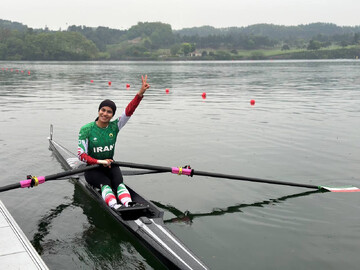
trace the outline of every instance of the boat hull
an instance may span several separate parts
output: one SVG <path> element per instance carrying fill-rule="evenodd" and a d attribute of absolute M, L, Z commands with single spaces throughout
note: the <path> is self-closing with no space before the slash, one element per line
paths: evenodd
<path fill-rule="evenodd" d="M 146 199 L 129 187 L 127 186 L 133 201 L 149 206 L 147 210 L 141 211 L 134 211 L 118 212 L 108 207 L 102 198 L 98 190 L 94 188 L 87 183 L 83 174 L 75 176 L 80 187 L 95 200 L 125 228 L 128 232 L 132 234 L 166 266 L 170 269 L 208 269 L 206 265 L 198 258 L 170 231 L 165 226 L 163 220 L 163 211 L 159 210 L 152 202 Z M 75 169 L 87 165 L 78 160 L 77 156 L 50 138 L 49 139 L 50 148 L 65 170 Z M 124 175 L 136 174 L 129 171 L 123 171 Z"/>

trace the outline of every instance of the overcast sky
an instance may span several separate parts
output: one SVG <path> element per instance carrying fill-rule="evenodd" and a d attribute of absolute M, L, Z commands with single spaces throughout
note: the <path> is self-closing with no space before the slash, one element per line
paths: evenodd
<path fill-rule="evenodd" d="M 126 29 L 140 22 L 161 22 L 169 24 L 175 29 L 197 26 L 210 25 L 215 27 L 246 26 L 259 23 L 270 23 L 284 25 L 292 25 L 307 24 L 315 22 L 321 22 L 334 23 L 340 26 L 349 26 L 360 25 L 360 0 L 207 0 L 83 0 L 1 0 L 0 11 L 0 19 L 19 22 L 34 28 L 43 28 L 47 25 L 51 30 L 65 29 L 71 25 L 84 25 L 93 27 L 102 26 L 119 29 Z"/>

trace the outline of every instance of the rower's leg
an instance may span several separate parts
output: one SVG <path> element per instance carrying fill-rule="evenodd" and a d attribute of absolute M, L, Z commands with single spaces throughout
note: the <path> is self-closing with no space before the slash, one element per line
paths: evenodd
<path fill-rule="evenodd" d="M 117 202 L 115 195 L 112 190 L 110 186 L 108 185 L 103 185 L 102 187 L 101 185 L 101 190 L 102 196 L 107 205 L 113 208 L 116 208 Z"/>
<path fill-rule="evenodd" d="M 97 188 L 101 189 L 101 193 L 103 198 L 107 205 L 111 207 L 116 209 L 120 207 L 122 205 L 117 204 L 116 196 L 115 195 L 111 188 L 112 183 L 110 178 L 109 177 L 109 169 L 108 169 L 104 167 L 100 167 L 95 169 L 91 170 L 85 172 L 85 178 L 88 183 L 93 186 Z"/>
<path fill-rule="evenodd" d="M 132 202 L 131 196 L 125 185 L 122 183 L 118 186 L 117 191 L 117 195 L 119 199 L 120 202 L 127 207 L 128 207 L 130 202 Z"/>
<path fill-rule="evenodd" d="M 123 177 L 119 166 L 114 166 L 110 168 L 111 176 L 111 183 L 112 187 L 117 187 L 117 195 L 120 202 L 126 207 L 128 207 L 130 202 L 132 202 L 130 193 L 129 192 L 125 185 L 123 183 Z"/>

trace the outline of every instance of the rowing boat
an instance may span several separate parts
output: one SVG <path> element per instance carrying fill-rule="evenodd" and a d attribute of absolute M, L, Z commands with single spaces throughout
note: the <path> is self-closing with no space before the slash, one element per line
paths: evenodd
<path fill-rule="evenodd" d="M 99 203 L 109 213 L 127 230 L 138 238 L 142 244 L 152 252 L 164 265 L 170 269 L 208 269 L 206 265 L 198 258 L 193 254 L 191 250 L 184 245 L 164 224 L 163 218 L 164 212 L 160 210 L 150 201 L 143 197 L 128 186 L 126 186 L 130 193 L 133 201 L 144 207 L 135 207 L 133 210 L 130 208 L 123 211 L 116 211 L 107 206 L 101 195 L 99 190 L 93 187 L 86 182 L 84 175 L 77 175 L 77 183 L 81 186 L 83 190 Z M 76 169 L 87 165 L 80 161 L 75 154 L 67 149 L 57 142 L 52 139 L 52 130 L 49 139 L 50 148 L 66 170 Z M 133 173 L 124 171 L 123 174 L 138 174 L 135 172 Z"/>
<path fill-rule="evenodd" d="M 123 211 L 116 211 L 107 206 L 102 197 L 99 190 L 93 187 L 87 183 L 83 174 L 76 176 L 76 183 L 95 200 L 117 221 L 128 231 L 137 237 L 141 243 L 153 253 L 164 265 L 170 269 L 208 269 L 206 265 L 187 248 L 164 224 L 163 218 L 164 212 L 160 210 L 150 201 L 140 195 L 128 186 L 127 187 L 134 202 L 139 203 L 142 207 L 127 208 Z M 53 140 L 52 127 L 49 138 L 50 148 L 66 170 L 70 170 L 86 166 L 86 164 L 80 161 L 75 154 Z M 138 174 L 130 172 L 123 171 L 123 175 L 132 174 Z"/>

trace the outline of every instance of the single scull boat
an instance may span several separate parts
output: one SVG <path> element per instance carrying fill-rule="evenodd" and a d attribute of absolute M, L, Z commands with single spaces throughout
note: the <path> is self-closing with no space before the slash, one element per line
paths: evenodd
<path fill-rule="evenodd" d="M 124 211 L 116 211 L 107 206 L 98 190 L 87 183 L 83 174 L 77 176 L 77 182 L 82 188 L 82 189 L 102 205 L 104 209 L 108 212 L 122 225 L 131 233 L 137 237 L 143 245 L 151 251 L 164 265 L 170 269 L 208 269 L 208 267 L 198 258 L 172 233 L 164 226 L 163 216 L 164 212 L 160 210 L 151 202 L 143 197 L 127 186 L 133 200 L 142 205 L 142 207 L 128 208 Z M 49 140 L 50 148 L 66 170 L 76 169 L 87 165 L 78 159 L 76 155 L 53 140 L 52 126 Z M 127 175 L 126 170 L 122 174 Z"/>

